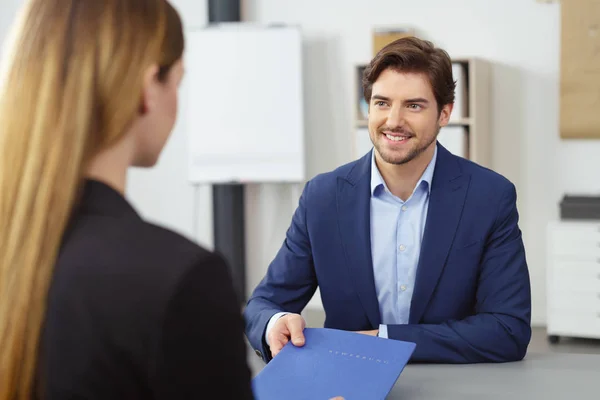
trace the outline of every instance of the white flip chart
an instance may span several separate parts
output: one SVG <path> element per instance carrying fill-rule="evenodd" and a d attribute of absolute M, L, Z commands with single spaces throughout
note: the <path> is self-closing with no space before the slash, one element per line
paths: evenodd
<path fill-rule="evenodd" d="M 246 23 L 226 23 L 188 32 L 185 58 L 187 87 L 186 126 L 188 137 L 189 180 L 195 183 L 222 183 L 229 182 L 252 183 L 281 182 L 302 182 L 305 178 L 305 157 L 302 80 L 302 41 L 300 29 L 292 26 L 262 26 Z"/>

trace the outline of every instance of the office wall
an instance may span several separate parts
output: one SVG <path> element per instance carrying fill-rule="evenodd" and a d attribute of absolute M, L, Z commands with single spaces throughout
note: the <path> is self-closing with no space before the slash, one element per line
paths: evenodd
<path fill-rule="evenodd" d="M 0 52 L 4 47 L 4 40 L 20 6 L 24 0 L 0 0 Z"/>

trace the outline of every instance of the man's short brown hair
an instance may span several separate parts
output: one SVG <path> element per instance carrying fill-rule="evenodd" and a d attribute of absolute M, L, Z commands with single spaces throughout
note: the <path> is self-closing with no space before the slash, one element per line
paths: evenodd
<path fill-rule="evenodd" d="M 444 105 L 453 103 L 456 83 L 453 79 L 452 70 L 452 62 L 447 52 L 434 46 L 431 42 L 414 37 L 405 37 L 390 43 L 379 51 L 364 71 L 362 81 L 364 98 L 369 105 L 371 100 L 372 86 L 382 72 L 388 68 L 400 72 L 423 73 L 427 76 L 432 88 L 438 107 L 438 113 Z"/>

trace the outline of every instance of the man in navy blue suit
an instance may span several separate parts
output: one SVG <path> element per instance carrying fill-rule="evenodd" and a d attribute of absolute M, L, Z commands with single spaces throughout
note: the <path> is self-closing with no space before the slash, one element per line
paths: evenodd
<path fill-rule="evenodd" d="M 265 277 L 253 292 L 244 312 L 247 337 L 258 355 L 268 362 L 290 340 L 297 346 L 303 346 L 305 322 L 300 314 L 319 286 L 326 315 L 325 327 L 359 332 L 418 344 L 411 361 L 446 363 L 503 362 L 521 360 L 526 353 L 531 334 L 530 322 L 531 304 L 530 281 L 516 205 L 516 192 L 513 184 L 497 173 L 450 153 L 436 141 L 441 127 L 447 125 L 453 108 L 455 83 L 453 79 L 451 61 L 447 53 L 428 42 L 415 38 L 404 38 L 389 44 L 376 55 L 364 72 L 363 81 L 364 96 L 369 105 L 368 128 L 374 149 L 360 159 L 313 178 L 306 184 L 282 246 L 269 267 Z"/>

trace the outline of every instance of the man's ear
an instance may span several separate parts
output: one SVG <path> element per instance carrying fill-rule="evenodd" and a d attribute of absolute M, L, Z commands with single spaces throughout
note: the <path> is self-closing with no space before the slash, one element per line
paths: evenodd
<path fill-rule="evenodd" d="M 146 69 L 143 76 L 141 100 L 140 103 L 140 114 L 144 115 L 153 109 L 157 101 L 159 80 L 158 82 L 158 74 L 159 70 L 158 66 L 154 64 Z"/>
<path fill-rule="evenodd" d="M 440 111 L 439 120 L 439 125 L 443 127 L 447 125 L 449 121 L 453 107 L 453 103 L 448 104 L 444 105 Z"/>

